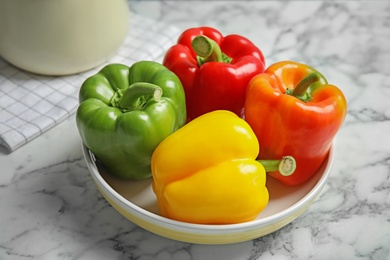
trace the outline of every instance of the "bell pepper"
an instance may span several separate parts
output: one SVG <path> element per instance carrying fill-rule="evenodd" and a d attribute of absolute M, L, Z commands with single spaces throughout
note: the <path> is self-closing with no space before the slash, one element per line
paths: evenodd
<path fill-rule="evenodd" d="M 162 141 L 155 150 L 152 156 L 153 191 L 156 195 L 160 214 L 165 217 L 185 222 L 204 224 L 225 224 L 238 223 L 253 220 L 268 205 L 269 195 L 266 186 L 266 171 L 274 170 L 278 167 L 284 169 L 287 174 L 291 174 L 295 169 L 293 158 L 286 157 L 279 161 L 255 161 L 259 151 L 259 146 L 255 134 L 246 122 L 230 111 L 219 110 L 207 113 L 193 120 Z"/>
<path fill-rule="evenodd" d="M 347 111 L 347 103 L 342 91 L 337 87 L 328 83 L 325 77 L 319 72 L 310 66 L 292 61 L 281 61 L 270 66 L 262 73 L 254 77 L 250 82 L 248 86 L 245 108 L 245 118 L 254 131 L 261 146 L 259 158 L 276 158 L 284 154 L 290 154 L 296 159 L 297 168 L 294 174 L 290 176 L 282 176 L 277 171 L 269 174 L 287 185 L 297 185 L 304 182 L 314 175 L 321 165 L 326 157 L 332 144 L 333 139 L 344 121 Z"/>
<path fill-rule="evenodd" d="M 129 179 L 143 179 L 151 177 L 150 161 L 153 151 L 162 140 L 185 124 L 186 118 L 186 113 L 184 91 L 180 81 L 175 74 L 160 64 L 152 61 L 140 61 L 129 67 L 122 64 L 110 64 L 101 69 L 98 73 L 86 79 L 80 88 L 79 97 L 80 102 L 76 115 L 76 121 L 79 133 L 83 142 L 94 154 L 98 161 L 111 173 L 119 177 Z"/>
<path fill-rule="evenodd" d="M 221 33 L 214 28 L 206 27 L 199 27 L 185 30 L 179 37 L 176 45 L 172 46 L 166 53 L 163 62 L 164 65 L 178 75 L 183 85 L 186 94 L 187 116 L 189 121 L 205 113 L 215 110 L 229 110 L 243 117 L 243 111 L 245 96 L 247 85 L 252 77 L 264 71 L 265 67 L 265 61 L 262 53 L 253 43 L 243 36 L 231 34 L 223 37 Z"/>

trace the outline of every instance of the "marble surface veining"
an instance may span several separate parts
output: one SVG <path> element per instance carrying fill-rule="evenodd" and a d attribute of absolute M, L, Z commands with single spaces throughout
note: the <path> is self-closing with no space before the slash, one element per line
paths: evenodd
<path fill-rule="evenodd" d="M 226 245 L 199 245 L 175 241 L 155 235 L 136 226 L 116 212 L 100 194 L 90 177 L 81 153 L 80 141 L 73 117 L 11 154 L 0 151 L 0 259 L 173 259 L 183 260 L 220 259 L 390 259 L 390 46 L 390 2 L 386 1 L 249 1 L 129 1 L 132 11 L 184 29 L 194 26 L 205 25 L 216 27 L 224 34 L 237 33 L 242 34 L 257 44 L 264 54 L 268 65 L 276 61 L 288 59 L 310 64 L 324 74 L 332 84 L 339 86 L 346 96 L 349 105 L 347 117 L 335 140 L 335 161 L 329 180 L 321 194 L 304 214 L 283 228 L 269 235 L 250 241 Z"/>

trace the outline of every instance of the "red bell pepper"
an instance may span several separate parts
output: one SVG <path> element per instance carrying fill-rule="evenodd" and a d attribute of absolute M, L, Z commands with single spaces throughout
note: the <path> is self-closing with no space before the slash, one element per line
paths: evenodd
<path fill-rule="evenodd" d="M 252 77 L 264 71 L 265 67 L 265 63 L 263 54 L 253 43 L 243 36 L 237 35 L 230 35 L 223 37 L 221 33 L 215 29 L 208 27 L 201 27 L 197 28 L 190 28 L 183 32 L 178 39 L 177 44 L 171 47 L 164 56 L 163 64 L 178 76 L 182 83 L 186 94 L 187 114 L 187 120 L 189 121 L 205 113 L 215 110 L 230 110 L 242 118 L 246 90 L 248 83 Z"/>
<path fill-rule="evenodd" d="M 336 134 L 341 126 L 346 116 L 347 108 L 346 100 L 341 90 L 335 86 L 329 84 L 322 74 L 307 65 L 289 61 L 284 61 L 273 64 L 262 73 L 254 77 L 248 85 L 245 107 L 245 118 L 256 134 L 261 148 L 259 158 L 275 159 L 286 154 L 290 154 L 296 159 L 297 167 L 295 173 L 289 176 L 283 176 L 278 172 L 268 173 L 288 185 L 296 185 L 304 182 L 316 173 L 326 157 Z"/>

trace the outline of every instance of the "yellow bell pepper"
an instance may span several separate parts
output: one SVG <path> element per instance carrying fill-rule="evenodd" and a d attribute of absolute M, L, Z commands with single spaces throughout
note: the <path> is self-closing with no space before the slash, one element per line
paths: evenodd
<path fill-rule="evenodd" d="M 220 110 L 207 113 L 195 119 L 169 136 L 160 143 L 153 153 L 151 163 L 153 178 L 153 190 L 156 195 L 161 215 L 165 217 L 180 221 L 203 224 L 227 224 L 245 222 L 255 219 L 268 203 L 269 195 L 266 186 L 266 171 L 262 164 L 256 160 L 259 153 L 259 146 L 256 136 L 248 124 L 232 112 Z"/>

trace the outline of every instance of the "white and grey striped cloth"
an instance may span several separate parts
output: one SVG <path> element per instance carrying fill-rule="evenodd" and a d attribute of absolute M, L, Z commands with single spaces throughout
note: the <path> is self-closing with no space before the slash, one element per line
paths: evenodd
<path fill-rule="evenodd" d="M 122 63 L 129 66 L 136 61 L 145 60 L 154 60 L 160 62 L 166 50 L 175 43 L 180 33 L 178 28 L 159 23 L 151 19 L 131 13 L 129 32 L 122 46 L 112 58 L 98 68 L 82 73 L 69 76 L 52 77 L 37 75 L 23 71 L 11 65 L 0 57 L 0 145 L 4 146 L 10 153 L 40 135 L 75 113 L 78 105 L 78 91 L 83 81 L 89 76 L 95 73 L 107 63 Z"/>

